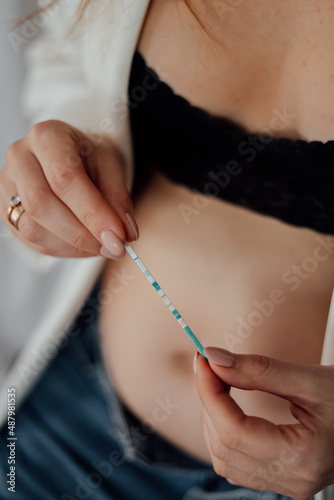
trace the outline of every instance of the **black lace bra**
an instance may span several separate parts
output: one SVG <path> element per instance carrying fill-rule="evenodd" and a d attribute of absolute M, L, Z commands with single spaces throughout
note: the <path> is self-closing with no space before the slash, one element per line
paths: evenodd
<path fill-rule="evenodd" d="M 307 227 L 323 233 L 334 234 L 334 140 L 324 143 L 316 141 L 308 143 L 302 140 L 279 139 L 268 136 L 249 134 L 229 120 L 214 116 L 199 108 L 191 105 L 187 100 L 173 92 L 145 62 L 138 50 L 134 55 L 129 83 L 129 101 L 135 164 L 134 196 L 147 183 L 152 169 L 158 169 L 171 180 L 207 195 L 213 196 L 297 226 Z"/>

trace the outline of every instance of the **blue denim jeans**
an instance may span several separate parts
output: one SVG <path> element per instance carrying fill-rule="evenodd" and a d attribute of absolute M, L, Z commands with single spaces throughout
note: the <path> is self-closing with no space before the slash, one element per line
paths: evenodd
<path fill-rule="evenodd" d="M 121 402 L 106 370 L 101 353 L 96 317 L 88 326 L 83 319 L 70 331 L 66 341 L 33 391 L 20 407 L 16 416 L 16 494 L 8 491 L 7 476 L 8 470 L 7 429 L 3 429 L 1 436 L 1 453 L 0 498 L 20 500 L 210 500 L 289 500 L 285 496 L 231 485 L 223 478 L 217 475 L 211 466 L 198 460 L 174 447 L 137 419 Z"/>

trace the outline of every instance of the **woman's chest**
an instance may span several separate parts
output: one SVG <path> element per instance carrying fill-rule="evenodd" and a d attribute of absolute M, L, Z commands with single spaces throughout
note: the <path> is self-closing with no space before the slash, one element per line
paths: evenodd
<path fill-rule="evenodd" d="M 138 46 L 148 65 L 154 68 L 164 81 L 193 104 L 214 114 L 231 119 L 249 131 L 296 139 L 328 141 L 334 137 L 334 101 L 332 97 L 334 89 L 334 37 L 332 29 L 334 14 L 331 2 L 326 1 L 319 7 L 317 2 L 282 2 L 240 2 L 232 8 L 223 8 L 223 2 L 196 2 L 196 10 L 202 26 L 183 2 L 164 2 L 157 0 L 151 3 L 142 30 Z M 278 112 L 286 118 L 278 124 L 274 121 Z"/>

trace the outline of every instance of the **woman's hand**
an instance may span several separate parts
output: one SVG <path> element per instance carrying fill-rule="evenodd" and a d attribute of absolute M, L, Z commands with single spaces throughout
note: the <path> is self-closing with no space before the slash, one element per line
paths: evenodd
<path fill-rule="evenodd" d="M 297 365 L 262 356 L 250 355 L 233 355 L 221 349 L 207 348 L 203 351 L 210 361 L 209 365 L 202 356 L 198 356 L 196 363 L 198 391 L 203 405 L 202 420 L 206 440 L 215 470 L 218 474 L 227 478 L 231 483 L 262 490 L 272 491 L 300 499 L 307 498 L 334 482 L 334 366 L 317 366 Z M 289 401 L 291 412 L 298 422 L 292 425 L 276 425 L 261 418 L 246 416 L 229 394 L 229 390 L 231 386 L 247 390 L 260 390 L 280 396 Z"/>
<path fill-rule="evenodd" d="M 132 201 L 126 187 L 124 164 L 120 154 L 112 140 L 106 137 L 98 142 L 75 128 L 61 121 L 51 120 L 34 125 L 25 138 L 11 145 L 6 152 L 6 165 L 0 172 L 0 214 L 3 221 L 17 237 L 38 251 L 45 254 L 64 257 L 86 257 L 100 254 L 102 246 L 102 255 L 114 258 L 120 258 L 125 254 L 124 240 L 131 241 L 138 238 L 138 229 L 133 217 Z M 19 195 L 25 211 L 20 217 L 18 231 L 9 223 L 7 217 L 8 199 L 15 194 Z"/>

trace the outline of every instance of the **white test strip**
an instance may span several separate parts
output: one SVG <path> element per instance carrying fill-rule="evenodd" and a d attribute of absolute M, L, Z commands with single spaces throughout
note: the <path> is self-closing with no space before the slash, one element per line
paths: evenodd
<path fill-rule="evenodd" d="M 126 242 L 124 246 L 126 250 L 135 262 L 162 299 L 166 305 L 178 322 L 186 332 L 191 339 L 195 345 L 197 349 L 205 359 L 207 359 L 204 353 L 203 347 L 195 335 L 185 321 L 181 316 L 166 294 L 161 288 L 155 279 L 151 274 L 130 245 Z"/>

